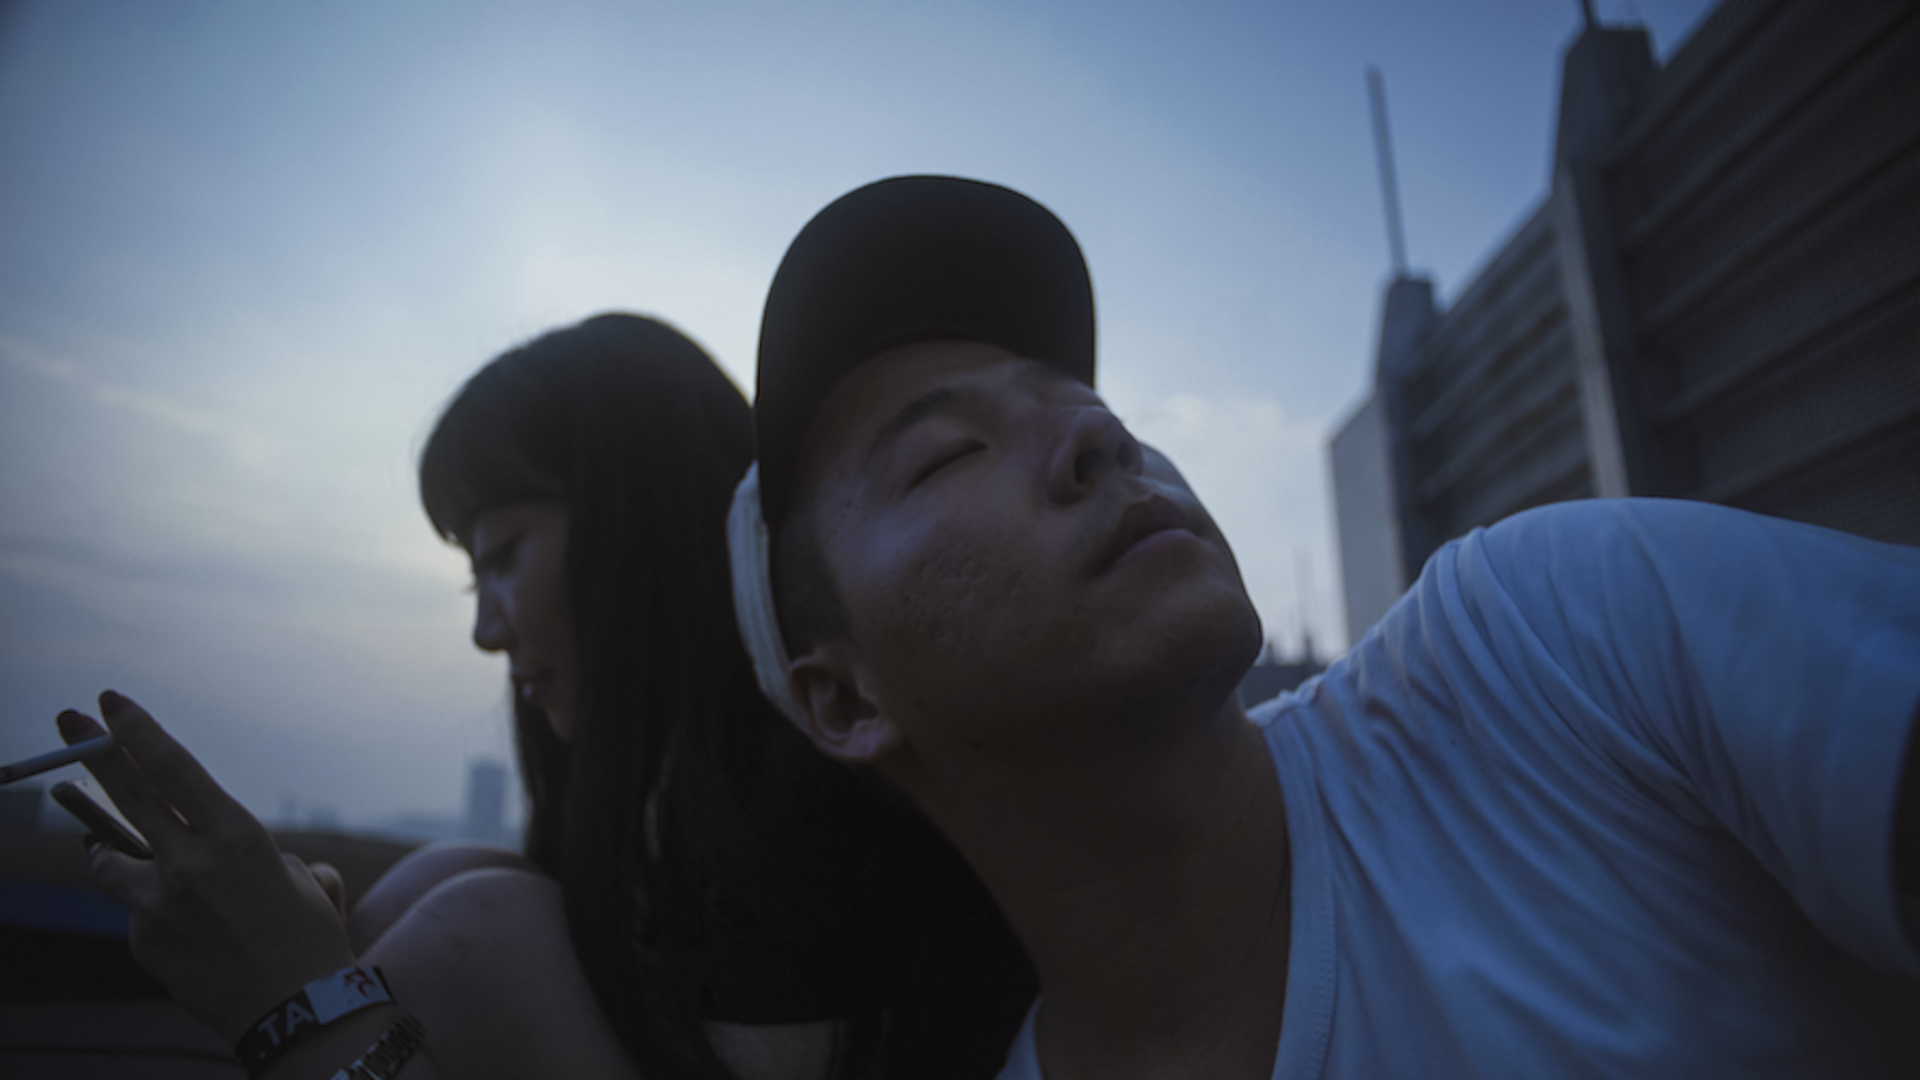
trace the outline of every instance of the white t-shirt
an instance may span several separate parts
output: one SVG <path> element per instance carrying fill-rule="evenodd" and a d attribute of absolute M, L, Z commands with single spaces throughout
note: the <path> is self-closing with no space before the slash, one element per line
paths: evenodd
<path fill-rule="evenodd" d="M 1907 742 L 1920 705 L 1920 551 L 1693 502 L 1595 499 L 1530 511 L 1445 546 L 1381 623 L 1320 678 L 1256 710 L 1281 782 L 1293 860 L 1292 948 L 1275 1077 L 1920 1076 L 1920 918 L 1903 921 L 1891 874 L 1893 815 Z M 1040 1080 L 1030 1013 L 1001 1080 Z"/>

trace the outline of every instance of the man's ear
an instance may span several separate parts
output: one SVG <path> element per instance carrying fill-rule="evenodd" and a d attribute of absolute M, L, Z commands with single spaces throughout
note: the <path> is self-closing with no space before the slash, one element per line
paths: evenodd
<path fill-rule="evenodd" d="M 898 748 L 904 740 L 899 728 L 862 689 L 846 642 L 840 641 L 814 646 L 807 654 L 792 660 L 788 669 L 789 692 L 807 717 L 807 734 L 820 750 L 834 759 L 857 764 L 871 764 Z"/>

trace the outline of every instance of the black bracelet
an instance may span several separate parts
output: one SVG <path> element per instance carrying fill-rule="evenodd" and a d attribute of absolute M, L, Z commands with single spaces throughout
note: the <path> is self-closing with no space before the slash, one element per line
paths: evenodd
<path fill-rule="evenodd" d="M 392 1026 L 356 1060 L 334 1074 L 331 1080 L 389 1080 L 396 1075 L 424 1041 L 424 1027 L 412 1015 L 402 1014 Z"/>
<path fill-rule="evenodd" d="M 351 966 L 310 983 L 265 1014 L 235 1045 L 235 1054 L 255 1078 L 269 1065 L 331 1024 L 364 1008 L 393 1002 L 380 969 Z"/>

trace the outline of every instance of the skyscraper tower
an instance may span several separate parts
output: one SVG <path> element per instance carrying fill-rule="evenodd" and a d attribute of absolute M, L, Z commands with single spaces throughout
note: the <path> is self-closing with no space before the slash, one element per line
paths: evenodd
<path fill-rule="evenodd" d="M 470 761 L 466 792 L 466 810 L 465 833 L 470 840 L 498 843 L 506 841 L 505 808 L 507 770 L 500 761 L 490 758 L 478 758 Z"/>

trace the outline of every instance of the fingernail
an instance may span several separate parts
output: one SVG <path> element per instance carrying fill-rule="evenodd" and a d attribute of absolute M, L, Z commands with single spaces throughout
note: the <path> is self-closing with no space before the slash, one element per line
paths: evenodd
<path fill-rule="evenodd" d="M 87 734 L 90 726 L 88 718 L 75 710 L 68 709 L 62 711 L 56 718 L 57 729 L 63 737 L 74 738 Z"/>
<path fill-rule="evenodd" d="M 128 701 L 123 696 L 112 690 L 103 690 L 99 696 L 99 702 L 103 712 L 111 712 L 120 710 Z"/>

